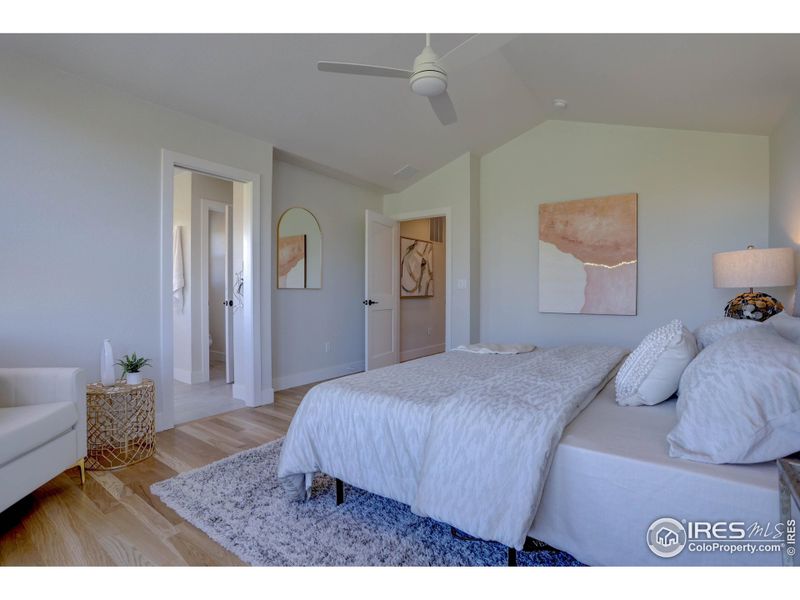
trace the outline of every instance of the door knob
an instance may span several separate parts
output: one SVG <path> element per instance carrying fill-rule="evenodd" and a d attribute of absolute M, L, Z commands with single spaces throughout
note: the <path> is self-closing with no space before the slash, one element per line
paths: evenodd
<path fill-rule="evenodd" d="M 364 305 L 369 306 L 376 304 L 378 304 L 378 302 L 370 299 L 366 300 L 364 300 L 363 303 Z"/>

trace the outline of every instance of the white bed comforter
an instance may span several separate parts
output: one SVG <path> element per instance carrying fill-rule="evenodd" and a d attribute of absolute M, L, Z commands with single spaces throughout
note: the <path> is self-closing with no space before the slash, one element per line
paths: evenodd
<path fill-rule="evenodd" d="M 625 354 L 625 350 L 602 346 L 573 346 L 516 355 L 486 355 L 452 352 L 336 380 L 315 386 L 304 398 L 286 436 L 277 474 L 298 499 L 307 498 L 315 472 L 324 472 L 357 487 L 406 503 L 418 514 L 445 522 L 475 536 L 521 549 L 534 518 L 555 448 L 565 427 L 593 397 Z"/>

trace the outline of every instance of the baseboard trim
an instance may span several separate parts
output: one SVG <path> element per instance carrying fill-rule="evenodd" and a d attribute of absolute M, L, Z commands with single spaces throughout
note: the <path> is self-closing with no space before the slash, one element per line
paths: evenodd
<path fill-rule="evenodd" d="M 445 351 L 445 344 L 443 343 L 402 351 L 400 354 L 400 359 L 402 362 L 412 360 L 430 355 L 440 353 Z"/>
<path fill-rule="evenodd" d="M 344 376 L 363 371 L 364 367 L 364 361 L 359 361 L 350 363 L 328 367 L 320 369 L 287 375 L 274 377 L 273 380 L 273 390 L 278 391 L 298 386 L 325 380 Z"/>
<path fill-rule="evenodd" d="M 173 375 L 174 379 L 182 383 L 191 384 L 201 383 L 207 381 L 204 377 L 202 371 L 193 371 L 174 368 Z"/>
<path fill-rule="evenodd" d="M 233 383 L 232 388 L 232 397 L 235 399 L 244 401 L 245 396 L 246 394 L 246 390 L 244 385 L 240 383 Z"/>
<path fill-rule="evenodd" d="M 162 412 L 158 411 L 157 410 L 155 419 L 156 427 L 156 432 L 164 431 L 173 427 L 175 425 L 170 425 L 166 423 L 166 418 Z"/>

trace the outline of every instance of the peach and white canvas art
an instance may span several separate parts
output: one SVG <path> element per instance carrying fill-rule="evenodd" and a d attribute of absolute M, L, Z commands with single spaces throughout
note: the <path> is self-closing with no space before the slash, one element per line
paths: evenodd
<path fill-rule="evenodd" d="M 306 252 L 307 244 L 306 235 L 295 235 L 293 236 L 279 237 L 278 248 L 278 288 L 306 288 L 307 281 L 306 272 Z"/>
<path fill-rule="evenodd" d="M 551 313 L 572 313 L 618 315 L 635 315 L 637 308 L 637 193 L 627 194 L 543 204 L 539 205 L 539 311 Z"/>

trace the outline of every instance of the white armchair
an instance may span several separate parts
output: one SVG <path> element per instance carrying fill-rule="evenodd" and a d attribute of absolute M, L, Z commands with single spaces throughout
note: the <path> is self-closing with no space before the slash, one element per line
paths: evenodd
<path fill-rule="evenodd" d="M 87 450 L 86 422 L 85 377 L 82 370 L 75 368 L 0 368 L 0 513 L 13 504 L 71 466 L 80 465 L 82 481 L 84 477 L 83 463 Z"/>

